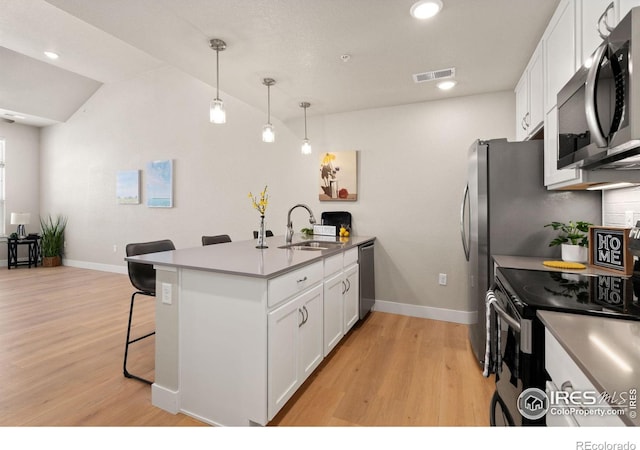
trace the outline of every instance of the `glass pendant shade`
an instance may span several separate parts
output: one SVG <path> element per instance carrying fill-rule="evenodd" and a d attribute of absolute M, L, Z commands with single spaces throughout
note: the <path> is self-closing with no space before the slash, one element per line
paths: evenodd
<path fill-rule="evenodd" d="M 262 141 L 266 143 L 273 143 L 275 140 L 275 133 L 274 128 L 270 121 L 270 87 L 276 83 L 274 79 L 270 78 L 263 78 L 263 85 L 267 86 L 267 123 L 264 125 L 262 133 Z"/>
<path fill-rule="evenodd" d="M 226 113 L 223 101 L 219 97 L 219 52 L 226 50 L 226 43 L 220 39 L 212 39 L 210 42 L 210 46 L 216 53 L 216 97 L 210 102 L 210 122 L 216 124 L 222 124 L 226 123 Z"/>
<path fill-rule="evenodd" d="M 264 125 L 262 134 L 262 138 L 263 142 L 270 143 L 274 142 L 275 140 L 275 132 L 272 124 L 268 123 Z"/>
<path fill-rule="evenodd" d="M 304 111 L 304 139 L 301 148 L 301 155 L 309 155 L 313 152 L 309 140 L 307 136 L 307 108 L 312 105 L 308 102 L 302 102 L 298 104 Z"/>
<path fill-rule="evenodd" d="M 210 104 L 210 122 L 216 124 L 224 124 L 226 121 L 226 112 L 224 106 L 224 102 L 219 99 L 213 99 Z"/>
<path fill-rule="evenodd" d="M 310 144 L 309 139 L 304 139 L 303 143 L 301 147 L 301 153 L 304 155 L 308 155 L 312 153 L 312 149 Z"/>

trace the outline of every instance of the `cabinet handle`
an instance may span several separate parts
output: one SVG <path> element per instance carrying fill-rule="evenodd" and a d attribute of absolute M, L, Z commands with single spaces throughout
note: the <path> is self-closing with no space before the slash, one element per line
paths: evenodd
<path fill-rule="evenodd" d="M 561 385 L 560 389 L 570 394 L 575 391 L 574 390 L 572 383 L 568 380 L 564 382 Z M 581 404 L 580 404 L 579 408 L 583 410 L 584 410 L 584 406 Z"/>
<path fill-rule="evenodd" d="M 522 129 L 526 131 L 527 127 L 526 126 L 526 120 L 525 122 L 526 116 L 523 116 L 522 120 L 521 121 L 521 125 Z"/>
<path fill-rule="evenodd" d="M 347 289 L 346 288 L 346 284 L 344 280 L 342 282 L 343 289 L 342 290 L 342 295 L 344 295 Z"/>
<path fill-rule="evenodd" d="M 303 313 L 305 316 L 303 323 L 303 324 L 307 323 L 309 317 L 309 313 L 306 307 L 307 306 L 303 306 Z"/>
<path fill-rule="evenodd" d="M 528 111 L 525 115 L 524 120 L 525 120 L 525 124 L 527 128 L 530 127 L 531 124 L 529 118 L 530 120 L 530 114 Z"/>
<path fill-rule="evenodd" d="M 596 25 L 597 30 L 599 34 L 602 39 L 606 39 L 609 35 L 604 35 L 601 30 L 601 23 L 604 23 L 606 29 L 609 33 L 613 31 L 613 27 L 610 26 L 607 21 L 608 12 L 614 8 L 614 2 L 611 2 L 607 7 L 603 13 L 599 18 Z"/>
<path fill-rule="evenodd" d="M 348 284 L 347 291 L 349 291 L 351 287 L 351 284 L 349 279 L 347 278 L 346 280 Z"/>
<path fill-rule="evenodd" d="M 561 390 L 571 393 L 574 390 L 572 385 L 571 381 L 567 380 L 561 384 Z"/>
<path fill-rule="evenodd" d="M 304 278 L 297 280 L 297 283 L 302 283 L 300 282 L 308 281 L 306 280 L 308 279 L 306 275 Z"/>
<path fill-rule="evenodd" d="M 300 327 L 305 323 L 304 318 L 304 314 L 302 310 L 302 309 L 299 308 L 298 310 L 300 314 L 302 317 L 302 321 L 299 321 L 299 322 L 298 326 Z"/>

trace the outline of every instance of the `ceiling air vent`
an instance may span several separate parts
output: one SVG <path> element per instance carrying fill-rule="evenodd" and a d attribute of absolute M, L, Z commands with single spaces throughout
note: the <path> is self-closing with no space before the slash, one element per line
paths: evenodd
<path fill-rule="evenodd" d="M 449 69 L 444 69 L 433 71 L 415 74 L 413 74 L 413 78 L 416 83 L 419 83 L 436 80 L 439 80 L 453 77 L 455 74 L 455 68 L 447 68 Z"/>

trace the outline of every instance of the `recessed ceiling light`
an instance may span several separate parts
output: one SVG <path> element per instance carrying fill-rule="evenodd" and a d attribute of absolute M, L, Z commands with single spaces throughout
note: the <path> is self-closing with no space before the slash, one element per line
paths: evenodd
<path fill-rule="evenodd" d="M 59 56 L 57 53 L 50 51 L 45 51 L 44 54 L 50 59 L 55 60 L 59 58 Z"/>
<path fill-rule="evenodd" d="M 437 87 L 442 90 L 448 90 L 452 88 L 457 84 L 456 81 L 452 80 L 446 80 L 448 81 L 443 81 L 437 84 Z"/>
<path fill-rule="evenodd" d="M 434 16 L 439 13 L 443 6 L 442 0 L 420 0 L 413 4 L 410 9 L 410 13 L 414 18 L 421 19 L 426 19 Z"/>

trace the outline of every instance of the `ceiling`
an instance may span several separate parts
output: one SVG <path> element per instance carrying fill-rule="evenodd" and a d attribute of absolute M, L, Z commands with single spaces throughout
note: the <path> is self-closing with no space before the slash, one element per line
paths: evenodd
<path fill-rule="evenodd" d="M 65 121 L 101 84 L 121 81 L 169 64 L 215 87 L 215 52 L 209 48 L 209 39 L 220 38 L 227 42 L 227 49 L 220 53 L 220 81 L 221 99 L 226 93 L 266 111 L 266 89 L 261 82 L 266 76 L 277 80 L 271 91 L 271 114 L 282 121 L 302 116 L 301 101 L 311 102 L 308 116 L 390 106 L 513 89 L 560 0 L 443 0 L 444 8 L 435 18 L 420 22 L 409 15 L 412 0 L 0 0 L 0 117 L 7 119 L 6 114 L 23 114 L 26 119 L 11 119 L 38 126 Z M 414 83 L 412 74 L 455 67 L 457 85 L 450 91 L 439 91 L 434 82 Z M 42 53 L 52 49 L 61 57 L 51 62 Z"/>

